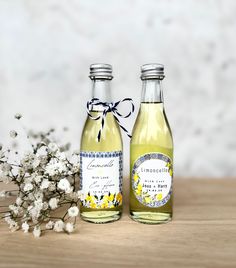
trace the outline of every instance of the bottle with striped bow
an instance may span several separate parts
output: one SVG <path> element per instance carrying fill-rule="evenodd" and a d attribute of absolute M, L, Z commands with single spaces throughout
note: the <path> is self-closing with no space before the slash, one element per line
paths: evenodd
<path fill-rule="evenodd" d="M 122 184 L 123 176 L 122 171 L 123 167 L 122 162 L 122 140 L 119 125 L 112 111 L 111 92 L 112 66 L 108 64 L 92 64 L 90 67 L 90 74 L 89 76 L 92 81 L 92 100 L 87 104 L 88 116 L 83 129 L 81 141 L 80 156 L 80 189 L 82 193 L 80 208 L 80 213 L 83 220 L 95 223 L 105 223 L 117 220 L 121 217 L 122 209 Z"/>

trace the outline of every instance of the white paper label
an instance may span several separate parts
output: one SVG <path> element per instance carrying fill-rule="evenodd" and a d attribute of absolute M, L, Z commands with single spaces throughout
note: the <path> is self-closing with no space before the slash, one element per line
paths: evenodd
<path fill-rule="evenodd" d="M 109 208 L 117 206 L 122 203 L 122 151 L 114 151 L 112 152 L 80 152 L 80 188 L 84 197 L 82 202 L 84 206 L 92 208 Z"/>
<path fill-rule="evenodd" d="M 148 153 L 138 158 L 134 165 L 132 172 L 132 187 L 136 197 L 140 203 L 150 207 L 158 207 L 162 206 L 167 203 L 170 198 L 172 191 L 172 179 L 173 171 L 172 162 L 170 158 L 160 153 Z"/>

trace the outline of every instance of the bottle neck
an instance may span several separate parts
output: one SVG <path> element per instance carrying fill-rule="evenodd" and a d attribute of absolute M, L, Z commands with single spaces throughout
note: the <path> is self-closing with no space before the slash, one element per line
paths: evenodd
<path fill-rule="evenodd" d="M 143 80 L 142 90 L 141 101 L 143 103 L 163 103 L 163 98 L 162 85 L 162 81 L 157 79 L 146 79 L 148 80 Z"/>
<path fill-rule="evenodd" d="M 93 98 L 97 98 L 102 102 L 110 102 L 112 101 L 111 94 L 111 80 L 101 79 L 94 79 L 96 80 L 92 80 L 92 96 Z"/>

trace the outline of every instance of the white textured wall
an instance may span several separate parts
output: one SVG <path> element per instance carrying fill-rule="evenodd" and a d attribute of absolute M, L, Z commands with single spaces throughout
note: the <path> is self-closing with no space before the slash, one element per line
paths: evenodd
<path fill-rule="evenodd" d="M 142 63 L 159 62 L 165 64 L 166 68 L 165 91 L 164 91 L 167 114 L 173 130 L 175 145 L 175 166 L 176 176 L 236 176 L 236 0 L 230 0 L 121 0 L 117 1 L 105 0 L 82 0 L 43 0 L 39 1 L 27 0 L 0 0 L 0 138 L 4 143 L 8 138 L 8 131 L 16 124 L 12 118 L 15 112 L 21 112 L 24 116 L 24 123 L 28 128 L 43 129 L 54 126 L 60 129 L 65 125 L 71 129 L 62 139 L 71 140 L 74 148 L 78 147 L 82 126 L 85 119 L 85 102 L 90 96 L 90 82 L 87 76 L 90 62 L 110 62 L 114 67 L 113 95 L 115 100 L 131 96 L 138 107 L 141 90 L 141 83 L 139 79 L 139 68 Z M 128 138 L 124 137 L 126 158 L 125 165 L 126 174 L 128 171 Z M 126 121 L 126 126 L 132 127 L 135 116 Z"/>

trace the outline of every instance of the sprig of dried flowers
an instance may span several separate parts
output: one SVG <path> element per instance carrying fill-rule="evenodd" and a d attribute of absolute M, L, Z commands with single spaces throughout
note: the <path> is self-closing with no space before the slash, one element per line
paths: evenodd
<path fill-rule="evenodd" d="M 79 212 L 78 208 L 78 204 L 80 197 L 80 193 L 77 189 L 79 166 L 79 162 L 78 153 L 73 153 L 69 159 L 65 154 L 69 149 L 69 144 L 60 147 L 52 140 L 51 135 L 55 130 L 51 130 L 48 132 L 30 133 L 26 136 L 31 144 L 32 150 L 28 152 L 16 163 L 12 163 L 9 156 L 11 150 L 5 150 L 0 144 L 0 181 L 7 184 L 12 183 L 16 185 L 17 190 L 11 191 L 0 191 L 0 199 L 15 196 L 14 202 L 8 206 L 0 206 L 0 219 L 4 219 L 7 223 L 11 231 L 22 229 L 25 233 L 32 232 L 35 237 L 39 237 L 44 231 L 53 230 L 56 232 L 62 232 L 71 233 L 75 230 L 76 218 Z M 16 131 L 11 131 L 10 136 L 15 139 L 18 135 Z M 15 118 L 21 120 L 21 115 L 16 113 Z"/>

